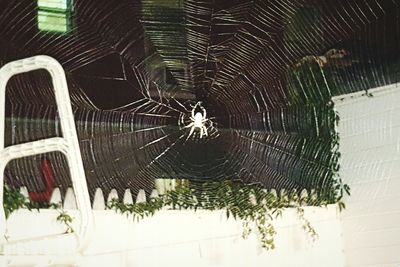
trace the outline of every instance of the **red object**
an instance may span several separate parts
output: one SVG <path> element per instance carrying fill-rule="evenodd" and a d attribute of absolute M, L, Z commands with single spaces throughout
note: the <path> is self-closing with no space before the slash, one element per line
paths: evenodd
<path fill-rule="evenodd" d="M 44 191 L 34 192 L 30 192 L 29 195 L 30 199 L 35 202 L 49 202 L 51 197 L 52 192 L 54 188 L 55 183 L 55 179 L 54 174 L 51 163 L 48 159 L 43 159 L 41 162 L 40 166 L 42 174 L 42 178 L 45 186 L 45 190 Z"/>

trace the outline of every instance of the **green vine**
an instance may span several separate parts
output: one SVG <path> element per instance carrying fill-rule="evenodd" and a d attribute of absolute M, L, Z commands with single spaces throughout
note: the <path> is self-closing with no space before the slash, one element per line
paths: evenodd
<path fill-rule="evenodd" d="M 12 212 L 19 209 L 26 208 L 30 209 L 30 201 L 22 194 L 16 189 L 8 187 L 9 186 L 5 185 L 4 186 L 3 204 L 5 215 L 5 217 L 8 218 Z"/>
<path fill-rule="evenodd" d="M 66 234 L 75 232 L 72 226 L 73 218 L 65 211 L 63 210 L 62 209 L 56 219 L 56 221 L 57 221 L 65 225 L 67 228 L 65 232 Z"/>
<path fill-rule="evenodd" d="M 18 190 L 14 188 L 11 188 L 6 185 L 4 187 L 4 198 L 3 205 L 5 213 L 6 219 L 15 211 L 19 209 L 26 209 L 30 210 L 35 209 L 39 211 L 41 209 L 60 209 L 61 205 L 60 204 L 41 202 L 35 202 L 31 201 L 26 197 Z M 73 218 L 63 210 L 59 210 L 61 211 L 55 220 L 66 225 L 67 229 L 66 229 L 65 233 L 73 233 L 74 231 L 71 225 L 73 220 Z"/>
<path fill-rule="evenodd" d="M 281 191 L 279 195 L 265 190 L 257 184 L 247 185 L 239 181 L 228 180 L 209 182 L 198 182 L 194 181 L 190 183 L 186 180 L 177 180 L 176 187 L 163 195 L 142 203 L 126 204 L 115 198 L 107 204 L 107 208 L 112 209 L 124 214 L 132 215 L 136 221 L 152 215 L 164 208 L 192 210 L 200 209 L 207 210 L 225 210 L 227 218 L 232 217 L 237 220 L 241 220 L 243 227 L 242 237 L 247 238 L 255 227 L 259 233 L 261 246 L 267 250 L 275 248 L 274 240 L 276 232 L 272 221 L 282 215 L 282 211 L 286 208 L 295 208 L 299 219 L 305 232 L 309 234 L 312 240 L 316 240 L 318 235 L 313 227 L 304 215 L 304 206 L 325 206 L 336 202 L 341 211 L 345 207 L 342 199 L 345 194 L 350 194 L 350 188 L 339 179 L 337 184 L 329 190 L 322 190 L 316 194 L 311 192 L 301 197 L 296 191 L 287 193 Z M 29 209 L 52 208 L 59 209 L 61 205 L 31 202 L 16 189 L 4 186 L 4 207 L 6 218 L 15 210 L 23 208 Z M 67 227 L 66 233 L 73 233 L 72 223 L 73 218 L 62 209 L 56 219 L 59 222 L 64 223 Z"/>
<path fill-rule="evenodd" d="M 25 197 L 18 189 L 9 187 L 10 186 L 4 185 L 3 206 L 5 214 L 6 219 L 7 218 L 11 215 L 10 214 L 19 209 L 26 209 L 31 210 L 35 209 L 38 210 L 42 208 L 50 208 L 57 209 L 61 206 L 59 204 L 40 202 L 34 202 L 29 200 L 29 198 Z"/>
<path fill-rule="evenodd" d="M 274 240 L 276 233 L 273 223 L 273 220 L 282 215 L 283 208 L 295 208 L 303 228 L 310 236 L 314 241 L 319 237 L 309 221 L 305 218 L 303 206 L 311 205 L 316 206 L 323 206 L 333 203 L 337 203 L 340 195 L 336 193 L 327 193 L 309 197 L 309 195 L 301 197 L 295 192 L 286 194 L 282 193 L 279 195 L 266 191 L 260 185 L 246 185 L 238 181 L 224 180 L 224 181 L 200 183 L 196 182 L 189 183 L 185 180 L 178 180 L 176 188 L 167 192 L 160 197 L 152 198 L 147 202 L 131 204 L 124 204 L 119 199 L 114 199 L 108 203 L 107 207 L 121 213 L 132 215 L 135 220 L 138 220 L 148 216 L 154 215 L 156 211 L 160 210 L 165 207 L 176 209 L 195 210 L 199 209 L 212 210 L 226 210 L 226 214 L 227 218 L 233 217 L 234 219 L 242 221 L 243 228 L 242 237 L 247 238 L 252 231 L 253 225 L 258 230 L 262 247 L 268 250 L 275 248 Z"/>

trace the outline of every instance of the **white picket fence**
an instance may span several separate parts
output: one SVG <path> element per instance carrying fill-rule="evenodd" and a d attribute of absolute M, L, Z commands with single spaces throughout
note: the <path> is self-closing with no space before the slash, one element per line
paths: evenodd
<path fill-rule="evenodd" d="M 65 193 L 64 200 L 62 200 L 62 196 L 60 188 L 56 187 L 53 191 L 49 203 L 60 205 L 60 208 L 71 210 L 77 209 L 76 197 L 74 191 L 72 187 L 68 188 Z M 112 199 L 120 199 L 116 189 L 112 189 L 105 199 L 104 194 L 101 188 L 96 188 L 95 194 L 92 205 L 93 210 L 106 210 L 106 204 L 112 201 Z M 130 189 L 126 189 L 122 199 L 124 204 L 131 204 L 135 203 L 146 202 L 146 194 L 144 190 L 140 190 L 136 197 L 135 202 L 133 200 L 133 196 Z M 21 187 L 18 191 L 27 198 L 29 198 L 29 193 L 26 187 Z M 154 189 L 150 197 L 158 197 L 158 193 L 156 189 Z"/>
<path fill-rule="evenodd" d="M 111 190 L 106 198 L 101 188 L 96 188 L 94 198 L 92 204 L 92 210 L 105 210 L 108 202 L 109 203 L 114 199 L 121 200 L 123 204 L 143 203 L 148 201 L 145 190 L 141 189 L 135 197 L 134 197 L 129 188 L 125 190 L 123 196 L 119 196 L 116 189 Z M 67 188 L 65 192 L 64 199 L 62 199 L 60 188 L 56 187 L 53 191 L 49 203 L 56 204 L 61 208 L 71 210 L 77 209 L 76 197 L 72 187 Z M 149 198 L 156 198 L 175 188 L 175 181 L 172 179 L 156 179 L 156 188 L 152 190 Z M 298 194 L 295 189 L 294 191 L 296 195 L 301 198 L 311 198 L 312 200 L 316 200 L 318 196 L 315 190 L 311 190 L 310 195 L 306 189 L 304 189 Z M 282 189 L 279 193 L 274 189 L 272 189 L 267 191 L 276 197 L 281 196 L 288 196 L 288 190 Z M 22 195 L 29 199 L 29 193 L 27 188 L 23 185 L 19 190 Z"/>
<path fill-rule="evenodd" d="M 76 239 L 74 234 L 65 234 L 66 225 L 56 220 L 61 210 L 50 209 L 32 210 L 21 209 L 12 213 L 7 221 L 8 239 L 0 253 L 0 266 L 131 266 L 150 267 L 163 266 L 167 267 L 192 266 L 228 266 L 232 267 L 253 266 L 261 266 L 267 262 L 274 266 L 305 266 L 310 267 L 325 266 L 332 267 L 343 266 L 343 253 L 341 249 L 341 226 L 336 205 L 330 205 L 326 208 L 314 207 L 305 207 L 305 215 L 320 236 L 316 242 L 312 242 L 304 230 L 295 210 L 291 208 L 285 209 L 281 218 L 273 221 L 277 234 L 275 240 L 277 248 L 272 251 L 266 251 L 261 248 L 257 231 L 253 232 L 247 240 L 242 239 L 242 222 L 227 217 L 224 210 L 213 211 L 203 210 L 173 210 L 167 208 L 157 212 L 154 216 L 145 218 L 139 221 L 133 220 L 132 216 L 123 215 L 112 210 L 106 209 L 106 202 L 118 196 L 114 189 L 106 197 L 99 188 L 95 194 L 92 211 L 94 219 L 94 232 L 87 248 L 83 254 L 75 254 Z M 74 198 L 73 190 L 69 188 L 66 192 L 61 208 L 73 218 L 72 228 L 79 227 L 80 217 Z M 119 198 L 126 204 L 145 201 L 144 191 L 140 192 L 134 199 L 129 189 Z M 61 203 L 61 193 L 58 188 L 53 191 L 52 203 Z M 46 239 L 46 236 L 56 235 L 57 239 Z M 22 188 L 22 193 L 27 194 L 26 188 Z M 45 237 L 37 240 L 37 236 Z M 159 193 L 153 189 L 153 194 Z"/>

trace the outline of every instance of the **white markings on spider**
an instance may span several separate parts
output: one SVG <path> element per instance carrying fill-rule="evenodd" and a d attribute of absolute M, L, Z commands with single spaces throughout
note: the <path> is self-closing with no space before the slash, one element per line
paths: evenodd
<path fill-rule="evenodd" d="M 205 123 L 209 121 L 206 116 L 207 116 L 206 110 L 205 108 L 201 106 L 201 102 L 200 101 L 196 103 L 196 104 L 192 109 L 190 118 L 191 122 L 187 125 L 183 127 L 186 128 L 191 128 L 189 134 L 187 138 L 188 139 L 193 135 L 195 130 L 198 129 L 200 132 L 200 138 L 203 138 L 203 136 L 208 136 L 207 128 L 205 124 Z M 196 112 L 196 109 L 200 108 L 201 112 Z"/>

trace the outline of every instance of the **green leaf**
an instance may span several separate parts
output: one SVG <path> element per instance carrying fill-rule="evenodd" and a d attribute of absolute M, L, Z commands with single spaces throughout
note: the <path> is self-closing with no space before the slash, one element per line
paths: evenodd
<path fill-rule="evenodd" d="M 339 210 L 340 212 L 344 210 L 346 207 L 344 202 L 340 201 L 338 203 Z"/>

